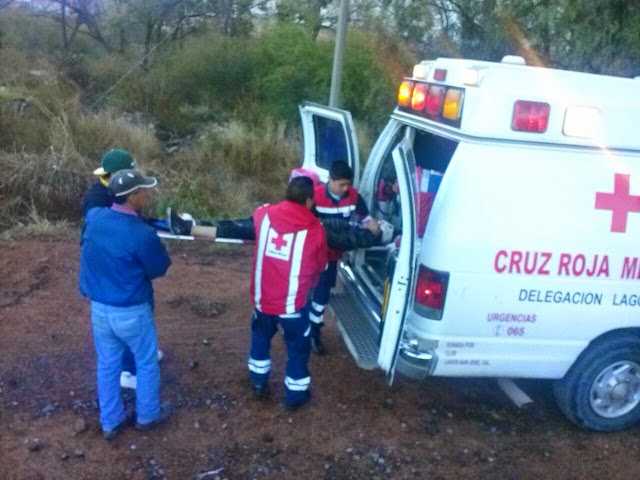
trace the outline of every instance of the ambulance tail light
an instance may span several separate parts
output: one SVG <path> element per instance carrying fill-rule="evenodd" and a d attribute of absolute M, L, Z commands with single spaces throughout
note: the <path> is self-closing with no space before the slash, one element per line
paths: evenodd
<path fill-rule="evenodd" d="M 442 318 L 449 277 L 448 273 L 433 270 L 421 265 L 419 269 L 415 295 L 414 310 L 420 315 L 433 320 L 439 320 Z"/>
<path fill-rule="evenodd" d="M 538 133 L 544 133 L 547 128 L 550 111 L 550 105 L 543 102 L 537 102 L 517 100 L 514 105 L 512 124 L 512 130 Z"/>
<path fill-rule="evenodd" d="M 411 102 L 411 109 L 418 111 L 423 111 L 425 106 L 426 94 L 427 89 L 425 84 L 418 83 L 414 86 Z"/>
<path fill-rule="evenodd" d="M 414 83 L 409 81 L 403 81 L 400 86 L 398 92 L 398 105 L 402 107 L 409 107 L 411 104 L 412 95 L 413 87 Z"/>
<path fill-rule="evenodd" d="M 450 88 L 446 91 L 442 112 L 442 117 L 448 120 L 456 121 L 460 119 L 463 93 L 463 91 L 458 89 Z"/>
<path fill-rule="evenodd" d="M 425 102 L 427 114 L 435 116 L 439 116 L 441 112 L 442 108 L 444 94 L 445 92 L 445 88 L 440 86 L 434 85 L 430 85 L 428 89 L 426 98 Z"/>

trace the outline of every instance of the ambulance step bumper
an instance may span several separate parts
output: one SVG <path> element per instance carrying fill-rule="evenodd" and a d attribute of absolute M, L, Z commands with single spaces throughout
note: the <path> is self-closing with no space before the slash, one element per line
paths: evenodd
<path fill-rule="evenodd" d="M 332 294 L 329 305 L 336 319 L 337 325 L 344 342 L 360 368 L 371 370 L 379 368 L 377 360 L 379 351 L 377 342 L 379 335 L 379 330 L 376 319 L 375 307 L 368 305 L 367 300 L 345 272 L 341 268 L 340 273 L 340 279 L 344 288 L 343 292 Z"/>

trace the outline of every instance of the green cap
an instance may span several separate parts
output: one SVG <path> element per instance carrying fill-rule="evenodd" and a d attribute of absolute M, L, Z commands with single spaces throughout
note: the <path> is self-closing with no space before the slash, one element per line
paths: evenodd
<path fill-rule="evenodd" d="M 120 149 L 112 149 L 105 153 L 102 159 L 102 166 L 94 171 L 94 175 L 103 175 L 127 169 L 131 169 L 135 167 L 135 162 L 131 155 L 127 151 Z"/>

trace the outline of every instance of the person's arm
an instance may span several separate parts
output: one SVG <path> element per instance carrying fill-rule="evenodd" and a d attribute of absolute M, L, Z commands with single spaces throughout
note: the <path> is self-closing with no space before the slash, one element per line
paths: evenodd
<path fill-rule="evenodd" d="M 171 263 L 171 261 L 164 245 L 154 231 L 145 227 L 142 238 L 137 249 L 137 255 L 142 264 L 148 279 L 152 280 L 162 276 L 166 273 Z"/>
<path fill-rule="evenodd" d="M 361 221 L 366 221 L 371 218 L 369 210 L 364 200 L 358 192 L 357 196 L 356 207 L 355 212 Z"/>
<path fill-rule="evenodd" d="M 368 228 L 363 228 L 349 224 L 341 219 L 331 218 L 324 218 L 320 220 L 324 226 L 326 235 L 327 243 L 329 247 L 338 250 L 345 251 L 364 248 L 369 248 L 379 244 L 379 235 L 377 236 Z"/>

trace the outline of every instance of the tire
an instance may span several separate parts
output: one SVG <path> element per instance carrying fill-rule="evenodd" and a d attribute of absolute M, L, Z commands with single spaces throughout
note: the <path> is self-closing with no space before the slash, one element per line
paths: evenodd
<path fill-rule="evenodd" d="M 559 408 L 575 425 L 588 430 L 607 432 L 622 430 L 640 422 L 640 338 L 630 335 L 622 335 L 602 340 L 588 347 L 578 358 L 563 379 L 556 381 L 554 385 L 554 395 Z"/>

